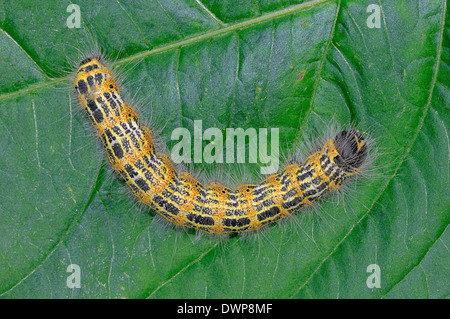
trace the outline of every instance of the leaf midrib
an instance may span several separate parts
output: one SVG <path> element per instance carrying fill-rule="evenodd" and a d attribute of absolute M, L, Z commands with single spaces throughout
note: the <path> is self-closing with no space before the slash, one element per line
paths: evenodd
<path fill-rule="evenodd" d="M 117 60 L 113 66 L 117 66 L 125 64 L 167 51 L 177 48 L 185 46 L 223 34 L 241 29 L 243 29 L 265 22 L 301 11 L 307 10 L 315 6 L 332 1 L 330 0 L 313 0 L 311 1 L 291 6 L 265 14 L 255 18 L 228 25 L 222 28 L 213 30 L 190 37 L 154 48 L 150 50 L 143 51 L 125 58 Z M 50 87 L 62 82 L 71 81 L 74 76 L 71 74 L 64 77 L 50 79 L 50 80 L 30 85 L 22 89 L 16 91 L 0 94 L 0 102 L 8 100 Z M 37 62 L 30 57 L 31 60 L 38 66 Z M 47 74 L 43 73 L 44 76 L 48 78 Z M 22 51 L 24 49 L 17 44 Z"/>

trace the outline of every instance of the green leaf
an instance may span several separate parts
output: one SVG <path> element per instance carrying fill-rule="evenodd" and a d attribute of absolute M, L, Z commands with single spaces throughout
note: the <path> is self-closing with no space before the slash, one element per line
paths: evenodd
<path fill-rule="evenodd" d="M 274 1 L 150 0 L 129 2 L 77 1 L 81 11 L 81 28 L 67 28 L 68 4 L 60 1 L 5 1 L 0 8 L 0 195 L 0 295 L 4 298 L 392 298 L 444 298 L 449 296 L 449 171 L 449 33 L 446 1 L 378 1 L 380 28 L 368 28 L 372 1 Z M 193 132 L 193 120 L 202 120 L 203 128 L 280 128 L 281 153 L 292 154 L 318 132 L 325 133 L 333 121 L 343 124 L 352 122 L 375 138 L 378 156 L 368 177 L 350 185 L 345 195 L 324 200 L 317 209 L 300 212 L 288 221 L 251 236 L 219 240 L 164 226 L 149 209 L 138 206 L 121 181 L 110 171 L 105 155 L 72 93 L 73 71 L 82 54 L 92 53 L 97 46 L 112 59 L 119 72 L 125 97 L 139 111 L 143 123 L 149 124 L 169 150 L 177 142 L 170 139 L 172 130 L 183 126 Z M 67 282 L 71 263 L 81 267 L 81 288 L 69 288 Z M 372 273 L 366 270 L 374 263 L 380 268 L 380 288 L 369 288 L 366 283 Z M 224 176 L 241 170 L 231 163 L 218 171 Z M 258 165 L 244 165 L 253 179 Z M 194 165 L 215 174 L 216 167 Z"/>

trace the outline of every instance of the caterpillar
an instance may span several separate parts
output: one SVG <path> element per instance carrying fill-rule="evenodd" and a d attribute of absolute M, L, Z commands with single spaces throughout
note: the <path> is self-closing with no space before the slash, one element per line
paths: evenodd
<path fill-rule="evenodd" d="M 234 190 L 214 181 L 205 187 L 188 172 L 177 173 L 168 155 L 156 152 L 152 132 L 149 128 L 140 124 L 138 113 L 126 102 L 121 98 L 119 87 L 112 73 L 104 64 L 101 56 L 92 56 L 82 60 L 77 70 L 74 85 L 79 102 L 87 114 L 103 144 L 112 167 L 124 180 L 138 200 L 151 208 L 174 225 L 192 228 L 207 233 L 217 235 L 255 231 L 290 216 L 304 207 L 308 207 L 328 193 L 338 190 L 349 177 L 359 174 L 368 154 L 369 148 L 362 134 L 357 129 L 349 129 L 340 131 L 317 151 L 309 155 L 303 163 L 292 162 L 277 173 L 270 175 L 258 184 L 241 184 Z"/>

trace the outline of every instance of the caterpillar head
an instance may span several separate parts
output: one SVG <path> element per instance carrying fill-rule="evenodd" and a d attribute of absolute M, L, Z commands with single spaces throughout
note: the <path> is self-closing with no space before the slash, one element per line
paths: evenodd
<path fill-rule="evenodd" d="M 336 164 L 348 173 L 356 173 L 360 171 L 360 168 L 366 159 L 368 154 L 368 150 L 366 142 L 364 138 L 360 132 L 354 129 L 350 129 L 339 132 L 335 137 L 333 141 L 336 149 L 338 153 L 334 160 Z"/>
<path fill-rule="evenodd" d="M 84 98 L 92 100 L 94 98 L 92 94 L 95 92 L 104 91 L 120 93 L 119 88 L 113 77 L 111 72 L 103 63 L 103 58 L 99 55 L 93 55 L 82 60 L 78 69 L 77 72 L 74 84 L 75 89 L 79 95 L 79 98 L 84 95 Z"/>

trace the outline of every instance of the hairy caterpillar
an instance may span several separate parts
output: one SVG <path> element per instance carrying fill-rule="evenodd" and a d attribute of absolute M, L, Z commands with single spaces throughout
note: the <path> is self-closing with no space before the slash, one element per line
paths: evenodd
<path fill-rule="evenodd" d="M 307 157 L 304 163 L 291 163 L 278 173 L 270 175 L 259 184 L 243 184 L 233 190 L 219 183 L 210 183 L 206 188 L 190 174 L 186 172 L 177 173 L 170 159 L 166 154 L 156 153 L 151 130 L 147 127 L 140 125 L 138 113 L 126 102 L 122 100 L 119 88 L 110 70 L 103 65 L 101 57 L 93 56 L 83 60 L 79 66 L 74 84 L 80 104 L 85 109 L 105 148 L 113 169 L 121 175 L 139 201 L 149 206 L 174 225 L 192 228 L 215 235 L 239 232 L 254 231 L 291 215 L 303 207 L 309 206 L 328 192 L 338 190 L 348 177 L 358 174 L 368 155 L 368 146 L 361 133 L 354 129 L 341 131 L 333 139 L 329 139 L 321 149 Z"/>

